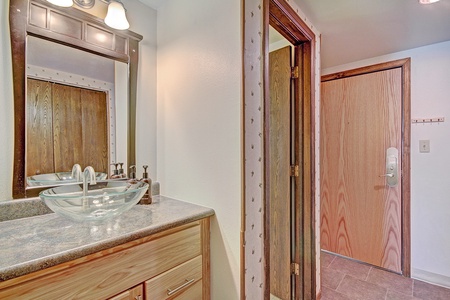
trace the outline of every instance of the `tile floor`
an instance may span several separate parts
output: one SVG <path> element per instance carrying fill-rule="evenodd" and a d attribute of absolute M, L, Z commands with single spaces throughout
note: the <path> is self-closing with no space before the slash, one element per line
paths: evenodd
<path fill-rule="evenodd" d="M 450 290 L 442 287 L 433 285 L 385 271 L 322 251 L 321 253 L 322 295 L 321 300 L 420 300 L 450 300 Z"/>

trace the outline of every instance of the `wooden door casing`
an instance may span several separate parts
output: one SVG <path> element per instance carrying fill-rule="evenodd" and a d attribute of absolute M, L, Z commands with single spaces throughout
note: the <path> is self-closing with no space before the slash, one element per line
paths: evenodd
<path fill-rule="evenodd" d="M 393 146 L 399 150 L 399 175 L 401 174 L 402 158 L 402 68 L 394 68 L 376 72 L 322 82 L 321 117 L 321 245 L 324 249 L 400 273 L 402 272 L 402 179 L 396 187 L 387 187 L 386 178 L 380 176 L 386 173 L 386 149 Z"/>
<path fill-rule="evenodd" d="M 289 299 L 291 294 L 291 274 L 290 270 L 291 258 L 291 191 L 290 187 L 291 143 L 291 129 L 290 125 L 291 111 L 291 47 L 289 46 L 271 52 L 269 56 L 270 107 L 270 118 L 269 123 L 270 129 L 269 144 L 270 168 L 271 172 L 270 183 L 270 226 L 272 233 L 270 237 L 270 293 L 282 299 Z"/>

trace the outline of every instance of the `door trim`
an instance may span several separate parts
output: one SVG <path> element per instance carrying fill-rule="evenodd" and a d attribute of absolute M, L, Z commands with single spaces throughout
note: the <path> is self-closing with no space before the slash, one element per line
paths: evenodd
<path fill-rule="evenodd" d="M 376 72 L 383 71 L 396 68 L 400 68 L 402 73 L 402 132 L 401 131 L 402 147 L 401 151 L 402 159 L 402 197 L 401 195 L 402 211 L 401 215 L 402 221 L 401 225 L 402 239 L 401 243 L 402 253 L 402 275 L 406 277 L 411 277 L 411 236 L 410 213 L 410 156 L 411 134 L 411 109 L 410 72 L 411 58 L 404 59 L 396 60 L 364 67 L 339 72 L 322 76 L 320 81 L 323 82 Z"/>
<path fill-rule="evenodd" d="M 264 123 L 263 128 L 264 150 L 264 192 L 263 215 L 264 237 L 264 267 L 265 279 L 264 299 L 270 299 L 270 219 L 270 205 L 269 201 L 270 181 L 270 163 L 268 154 L 269 122 L 270 101 L 269 86 L 269 33 L 269 24 L 284 36 L 294 47 L 298 66 L 298 60 L 301 56 L 303 62 L 299 67 L 299 79 L 294 81 L 295 88 L 294 92 L 295 102 L 299 103 L 296 124 L 296 133 L 297 139 L 303 146 L 295 157 L 300 167 L 300 175 L 296 181 L 295 188 L 301 190 L 295 200 L 295 206 L 297 213 L 295 219 L 295 243 L 299 248 L 292 260 L 300 265 L 300 275 L 296 277 L 296 286 L 301 286 L 301 289 L 295 289 L 294 299 L 316 299 L 316 267 L 315 212 L 315 128 L 314 120 L 315 104 L 314 90 L 315 80 L 315 35 L 307 25 L 287 2 L 280 0 L 264 0 L 263 5 L 264 24 L 263 41 L 263 63 Z"/>

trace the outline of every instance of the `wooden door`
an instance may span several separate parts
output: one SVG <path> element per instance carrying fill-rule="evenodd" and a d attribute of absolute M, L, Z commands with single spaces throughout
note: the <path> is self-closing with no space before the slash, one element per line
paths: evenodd
<path fill-rule="evenodd" d="M 51 87 L 51 83 L 44 81 L 29 79 L 27 81 L 27 100 L 26 141 L 26 176 L 29 176 L 54 172 L 53 155 L 53 120 L 52 111 L 53 107 L 52 102 Z"/>
<path fill-rule="evenodd" d="M 270 130 L 269 145 L 270 175 L 270 227 L 271 231 L 270 238 L 270 293 L 275 296 L 281 299 L 290 299 L 291 295 L 291 273 L 290 269 L 291 259 L 291 189 L 290 176 L 291 154 L 291 129 L 290 125 L 291 111 L 291 46 L 283 48 L 269 53 L 270 110 L 269 124 Z"/>
<path fill-rule="evenodd" d="M 397 186 L 393 187 L 388 186 L 386 180 L 386 152 L 389 147 L 396 147 L 399 151 L 398 162 L 400 178 L 402 161 L 402 68 L 395 68 L 386 70 L 322 82 L 321 95 L 320 173 L 321 183 L 321 248 L 336 253 L 399 273 L 402 273 L 402 179 L 398 180 Z"/>
<path fill-rule="evenodd" d="M 80 95 L 82 115 L 82 140 L 84 160 L 83 161 L 83 166 L 92 166 L 96 171 L 108 173 L 109 168 L 108 149 L 108 137 L 107 118 L 108 114 L 107 107 L 106 95 L 104 92 L 82 89 Z"/>
<path fill-rule="evenodd" d="M 80 94 L 80 88 L 64 85 L 54 83 L 52 91 L 53 98 L 53 102 L 54 154 L 55 172 L 70 171 L 75 163 L 84 166 L 83 162 L 82 135 L 82 126 Z"/>
<path fill-rule="evenodd" d="M 26 146 L 27 176 L 49 173 L 71 171 L 73 165 L 77 163 L 84 167 L 89 165 L 99 172 L 108 172 L 109 168 L 108 110 L 106 92 L 91 90 L 33 79 L 27 79 L 27 142 Z"/>

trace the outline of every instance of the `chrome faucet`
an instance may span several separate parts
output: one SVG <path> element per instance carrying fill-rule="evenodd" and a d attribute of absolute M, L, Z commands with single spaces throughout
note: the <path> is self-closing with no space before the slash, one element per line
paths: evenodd
<path fill-rule="evenodd" d="M 74 164 L 72 168 L 71 177 L 77 181 L 75 182 L 80 182 L 81 180 L 82 175 L 81 166 L 78 164 Z"/>
<path fill-rule="evenodd" d="M 84 198 L 86 195 L 87 197 L 88 185 L 89 180 L 91 185 L 96 185 L 96 175 L 94 170 L 93 167 L 89 166 L 85 168 L 83 174 L 83 194 Z"/>

